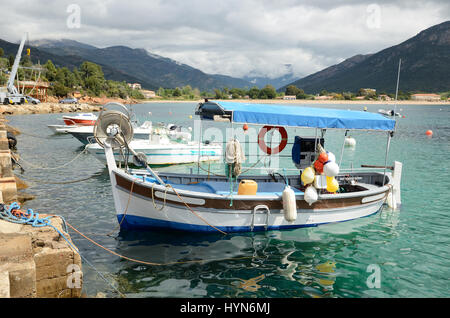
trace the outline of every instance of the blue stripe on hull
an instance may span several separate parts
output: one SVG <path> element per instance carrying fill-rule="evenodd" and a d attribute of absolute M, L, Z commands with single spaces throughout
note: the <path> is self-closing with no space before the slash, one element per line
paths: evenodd
<path fill-rule="evenodd" d="M 162 229 L 178 230 L 182 231 L 197 232 L 217 232 L 216 228 L 206 225 L 194 225 L 183 223 L 174 222 L 130 215 L 126 215 L 122 222 L 123 214 L 117 215 L 117 216 L 119 224 L 121 221 L 121 229 L 128 230 L 139 230 Z M 269 226 L 267 230 L 277 230 L 292 229 L 308 227 L 317 227 L 315 226 L 331 223 L 339 223 L 353 220 L 355 219 L 345 220 L 345 221 L 321 223 L 309 224 L 301 224 L 278 226 Z M 250 232 L 250 226 L 218 226 L 217 228 L 227 233 L 238 232 Z M 265 231 L 264 226 L 255 226 L 253 230 L 254 232 L 259 231 Z M 368 217 L 378 213 L 382 208 L 364 217 Z"/>

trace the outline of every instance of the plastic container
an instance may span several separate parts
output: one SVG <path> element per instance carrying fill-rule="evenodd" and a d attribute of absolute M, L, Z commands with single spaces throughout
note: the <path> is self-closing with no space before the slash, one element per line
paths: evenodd
<path fill-rule="evenodd" d="M 238 195 L 256 195 L 257 190 L 258 186 L 257 183 L 253 180 L 241 180 L 241 181 L 239 184 L 238 191 Z"/>

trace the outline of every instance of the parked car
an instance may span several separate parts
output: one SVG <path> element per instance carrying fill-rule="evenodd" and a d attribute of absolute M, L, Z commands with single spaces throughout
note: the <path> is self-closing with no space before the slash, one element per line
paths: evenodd
<path fill-rule="evenodd" d="M 67 99 L 63 99 L 59 101 L 59 103 L 68 104 L 77 104 L 78 102 L 79 101 L 75 98 L 65 98 Z"/>
<path fill-rule="evenodd" d="M 37 104 L 41 103 L 40 102 L 40 100 L 32 97 L 30 96 L 25 96 L 26 99 L 28 103 Z"/>

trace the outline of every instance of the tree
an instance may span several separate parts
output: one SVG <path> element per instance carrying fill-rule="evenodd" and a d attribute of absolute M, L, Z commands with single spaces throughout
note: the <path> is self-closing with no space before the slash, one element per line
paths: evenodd
<path fill-rule="evenodd" d="M 222 92 L 218 89 L 214 89 L 215 97 L 217 99 L 223 99 L 223 97 L 224 97 Z"/>
<path fill-rule="evenodd" d="M 296 96 L 300 93 L 300 89 L 294 85 L 290 85 L 288 86 L 287 86 L 285 91 L 285 95 L 292 95 Z"/>
<path fill-rule="evenodd" d="M 251 99 L 255 99 L 258 98 L 259 93 L 260 91 L 258 87 L 255 86 L 251 88 L 248 92 L 248 94 Z"/>
<path fill-rule="evenodd" d="M 180 90 L 177 86 L 173 92 L 173 96 L 176 97 L 180 97 L 182 94 L 181 90 Z"/>
<path fill-rule="evenodd" d="M 84 87 L 92 93 L 97 96 L 101 94 L 105 83 L 104 76 L 101 66 L 91 62 L 86 61 L 81 64 L 80 69 L 80 74 L 84 84 Z"/>
<path fill-rule="evenodd" d="M 4 52 L 3 48 L 0 48 L 0 57 L 3 57 L 4 53 Z"/>
<path fill-rule="evenodd" d="M 67 96 L 68 92 L 69 94 L 69 89 L 60 83 L 56 83 L 53 87 L 53 91 L 56 96 L 61 97 Z"/>
<path fill-rule="evenodd" d="M 15 58 L 11 53 L 8 57 L 8 66 L 9 70 L 11 70 L 14 63 Z"/>
<path fill-rule="evenodd" d="M 262 89 L 261 89 L 258 95 L 259 98 L 264 99 L 274 99 L 276 96 L 276 92 L 275 88 L 271 85 L 267 85 Z"/>
<path fill-rule="evenodd" d="M 49 82 L 51 82 L 55 81 L 56 77 L 57 70 L 51 60 L 48 60 L 46 64 L 44 64 L 44 67 L 46 71 L 45 74 L 45 76 Z"/>

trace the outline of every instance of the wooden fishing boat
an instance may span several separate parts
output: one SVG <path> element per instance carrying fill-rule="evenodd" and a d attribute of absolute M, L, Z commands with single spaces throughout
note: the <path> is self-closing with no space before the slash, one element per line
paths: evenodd
<path fill-rule="evenodd" d="M 197 106 L 196 114 L 203 120 L 228 121 L 232 123 L 262 125 L 267 130 L 274 127 L 282 131 L 284 127 L 306 127 L 322 131 L 326 129 L 340 129 L 346 133 L 351 130 L 368 131 L 379 131 L 387 134 L 388 139 L 384 166 L 354 171 L 340 171 L 333 176 L 320 175 L 318 165 L 313 180 L 306 181 L 306 175 L 323 155 L 322 138 L 310 140 L 296 136 L 292 152 L 292 160 L 299 169 L 297 173 L 278 177 L 274 175 L 235 175 L 230 171 L 228 176 L 185 173 L 166 173 L 156 172 L 148 166 L 142 169 L 117 168 L 113 148 L 123 147 L 137 155 L 132 148 L 126 146 L 130 138 L 130 127 L 122 125 L 123 119 L 109 120 L 99 115 L 96 139 L 103 146 L 108 166 L 117 218 L 122 229 L 169 229 L 200 232 L 232 232 L 291 229 L 352 220 L 378 213 L 385 203 L 395 209 L 401 205 L 400 188 L 402 164 L 396 161 L 392 167 L 387 166 L 387 157 L 391 138 L 395 129 L 395 121 L 376 113 L 331 109 L 238 103 L 217 101 L 204 101 Z M 336 167 L 337 162 L 329 160 L 321 165 Z M 283 149 L 273 147 L 271 155 Z M 338 190 L 329 186 L 328 180 L 332 186 L 338 185 Z M 317 197 L 311 196 L 311 191 L 317 193 Z M 284 137 L 281 143 L 285 146 Z"/>

